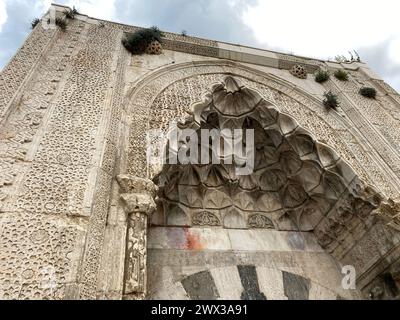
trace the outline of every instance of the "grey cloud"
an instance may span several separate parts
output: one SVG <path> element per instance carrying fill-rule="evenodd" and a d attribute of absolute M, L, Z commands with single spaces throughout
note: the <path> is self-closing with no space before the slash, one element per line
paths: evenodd
<path fill-rule="evenodd" d="M 35 18 L 41 17 L 46 12 L 40 12 L 35 5 L 38 1 L 32 0 L 6 1 L 6 7 L 8 18 L 3 27 L 2 32 L 0 32 L 0 71 L 16 52 L 30 32 L 31 21 Z M 66 2 L 64 1 L 59 1 L 59 3 Z"/>
<path fill-rule="evenodd" d="M 8 18 L 0 34 L 0 46 L 1 50 L 0 57 L 0 66 L 2 67 L 11 57 L 13 55 L 29 33 L 29 26 L 31 19 L 30 13 L 31 14 L 30 6 L 28 1 L 24 2 L 20 1 L 12 2 L 7 2 L 6 7 Z M 34 4 L 32 0 L 31 5 Z"/>
<path fill-rule="evenodd" d="M 241 21 L 241 14 L 248 6 L 257 4 L 257 0 L 198 0 L 194 1 L 180 0 L 136 0 L 132 1 L 122 0 L 116 0 L 115 4 L 116 10 L 116 20 L 123 23 L 141 26 L 151 26 L 155 25 L 164 30 L 179 33 L 185 29 L 190 35 L 223 41 L 255 46 L 259 45 L 254 37 L 252 30 Z M 9 18 L 0 34 L 0 69 L 6 64 L 30 32 L 30 23 L 34 18 L 43 16 L 44 12 L 34 11 L 34 0 L 7 1 L 7 11 Z M 57 0 L 58 4 L 67 4 L 69 0 Z M 91 12 L 82 12 L 90 16 Z M 79 10 L 79 0 L 76 6 Z"/>
<path fill-rule="evenodd" d="M 180 33 L 184 29 L 190 35 L 234 43 L 259 47 L 268 48 L 268 44 L 257 42 L 251 29 L 242 22 L 241 15 L 246 9 L 257 4 L 258 0 L 198 0 L 194 1 L 180 0 L 134 0 L 130 1 L 124 0 L 115 0 L 116 20 L 127 24 L 142 26 L 157 26 L 162 30 Z M 0 70 L 16 51 L 29 33 L 31 20 L 44 14 L 35 9 L 35 0 L 18 0 L 16 1 L 7 1 L 7 9 L 8 19 L 0 35 Z M 400 65 L 391 60 L 387 50 L 390 39 L 377 45 L 357 49 L 365 62 L 377 73 L 397 90 L 400 91 Z M 60 4 L 67 4 L 70 0 L 56 0 Z M 280 48 L 273 48 L 279 51 L 287 51 Z M 79 1 L 76 1 L 76 6 L 79 10 Z M 82 12 L 90 16 L 90 12 Z"/>
<path fill-rule="evenodd" d="M 196 1 L 178 0 L 167 0 L 163 1 L 153 0 L 144 1 L 140 0 L 131 1 L 117 0 L 116 5 L 118 16 L 121 22 L 143 26 L 151 26 L 155 25 L 164 30 L 178 33 L 185 29 L 190 35 L 223 41 L 251 45 L 257 45 L 252 30 L 241 21 L 241 13 L 248 7 L 257 3 L 257 0 L 251 0 L 247 1 L 241 0 L 232 1 L 226 0 L 200 0 Z M 232 7 L 228 2 L 233 3 Z"/>
<path fill-rule="evenodd" d="M 356 51 L 358 51 L 363 61 L 368 64 L 369 67 L 400 93 L 400 65 L 393 61 L 389 54 L 388 50 L 391 39 L 386 39 L 380 43 L 373 46 L 360 48 Z"/>

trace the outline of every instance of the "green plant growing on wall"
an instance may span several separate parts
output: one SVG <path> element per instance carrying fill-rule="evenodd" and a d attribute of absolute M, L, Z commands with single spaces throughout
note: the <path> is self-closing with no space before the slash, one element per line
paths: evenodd
<path fill-rule="evenodd" d="M 335 61 L 339 63 L 348 63 L 357 62 L 361 62 L 361 59 L 357 51 L 355 50 L 352 51 L 354 52 L 349 51 L 348 52 L 350 56 L 350 59 L 343 55 L 339 55 L 335 56 Z M 353 54 L 354 53 L 354 56 Z"/>
<path fill-rule="evenodd" d="M 336 56 L 335 57 L 335 61 L 339 63 L 343 63 L 350 62 L 344 55 L 338 55 Z"/>
<path fill-rule="evenodd" d="M 57 17 L 55 20 L 55 25 L 61 29 L 63 31 L 65 31 L 67 26 L 67 24 L 66 20 L 60 17 Z M 52 23 L 51 22 L 50 17 L 47 21 L 48 24 Z"/>
<path fill-rule="evenodd" d="M 41 20 L 37 18 L 36 18 L 32 20 L 31 25 L 31 29 L 33 29 L 39 24 Z"/>
<path fill-rule="evenodd" d="M 64 12 L 65 17 L 68 19 L 75 19 L 75 15 L 79 14 L 78 10 L 74 7 L 72 8 L 74 9 L 69 9 Z"/>
<path fill-rule="evenodd" d="M 369 98 L 374 99 L 376 98 L 377 90 L 371 87 L 362 87 L 359 91 L 359 93 L 363 96 Z"/>
<path fill-rule="evenodd" d="M 354 52 L 356 56 L 356 60 L 357 62 L 361 62 L 361 58 L 357 51 L 355 49 Z"/>
<path fill-rule="evenodd" d="M 122 43 L 127 50 L 133 54 L 143 54 L 146 50 L 150 43 L 154 41 L 159 41 L 157 42 L 162 43 L 162 38 L 164 35 L 157 27 L 153 27 L 148 29 L 141 29 L 137 31 L 132 34 L 126 36 L 122 41 Z"/>
<path fill-rule="evenodd" d="M 181 36 L 186 37 L 187 37 L 187 32 L 188 31 L 184 30 L 181 32 Z"/>
<path fill-rule="evenodd" d="M 339 105 L 341 103 L 339 103 L 337 95 L 334 94 L 330 91 L 325 93 L 324 94 L 325 99 L 323 101 L 324 106 L 328 108 L 329 109 L 336 109 Z"/>
<path fill-rule="evenodd" d="M 335 78 L 341 81 L 348 81 L 349 76 L 347 72 L 341 69 L 338 69 L 338 70 L 334 72 L 334 74 Z"/>
<path fill-rule="evenodd" d="M 66 20 L 60 17 L 57 17 L 55 20 L 55 24 L 63 31 L 65 31 L 67 26 L 67 24 Z"/>
<path fill-rule="evenodd" d="M 315 81 L 318 83 L 322 83 L 330 79 L 330 75 L 328 71 L 320 70 L 316 72 L 314 76 L 315 76 Z"/>

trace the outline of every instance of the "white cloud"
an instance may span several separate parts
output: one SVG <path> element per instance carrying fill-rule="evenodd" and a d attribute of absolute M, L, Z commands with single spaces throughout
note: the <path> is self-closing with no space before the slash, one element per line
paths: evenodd
<path fill-rule="evenodd" d="M 0 0 L 0 33 L 2 30 L 2 28 L 4 24 L 5 24 L 7 20 L 7 16 L 6 5 L 5 0 Z"/>
<path fill-rule="evenodd" d="M 389 55 L 392 60 L 399 64 L 400 64 L 400 36 L 395 38 L 391 41 L 391 42 L 389 46 Z"/>
<path fill-rule="evenodd" d="M 0 0 L 0 47 L 9 49 L 0 51 L 0 69 L 24 39 L 29 31 L 29 23 L 31 19 L 42 16 L 54 2 L 72 7 L 75 5 L 79 11 L 92 17 L 115 21 L 122 21 L 129 24 L 146 26 L 157 25 L 165 30 L 179 32 L 184 29 L 193 35 L 213 39 L 268 48 L 278 51 L 325 59 L 329 58 L 333 59 L 335 55 L 344 54 L 353 49 L 358 50 L 362 58 L 370 67 L 398 90 L 400 90 L 400 31 L 398 20 L 400 0 L 338 0 L 332 1 L 308 0 L 203 0 L 199 1 L 175 0 L 162 1 L 156 0 Z"/>
<path fill-rule="evenodd" d="M 297 54 L 324 58 L 333 57 L 338 54 L 345 54 L 349 50 L 378 43 L 387 38 L 391 38 L 395 41 L 400 41 L 400 31 L 398 19 L 400 8 L 400 1 L 387 0 L 373 1 L 369 0 L 359 1 L 337 0 L 333 2 L 323 2 L 319 0 L 259 0 L 257 5 L 248 9 L 243 15 L 244 22 L 254 30 L 256 39 L 262 43 L 266 43 L 271 47 L 284 48 Z"/>
<path fill-rule="evenodd" d="M 115 0 L 71 0 L 66 3 L 66 5 L 72 8 L 74 6 L 81 12 L 89 16 L 101 19 L 110 20 L 116 20 L 116 15 Z"/>
<path fill-rule="evenodd" d="M 50 7 L 52 2 L 54 1 L 50 0 L 42 0 L 40 1 L 36 1 L 35 4 L 35 10 L 41 13 L 43 13 L 47 11 Z"/>
<path fill-rule="evenodd" d="M 361 59 L 368 63 L 371 68 L 398 90 L 400 90 L 400 76 L 398 72 L 400 65 L 400 33 L 398 13 L 400 9 L 400 2 L 396 0 L 360 0 L 356 1 L 342 0 L 328 1 L 312 0 L 258 0 L 257 4 L 249 7 L 242 15 L 243 21 L 253 32 L 256 39 L 262 46 L 279 51 L 284 51 L 300 55 L 324 59 L 332 59 L 337 55 L 348 55 L 348 51 L 356 50 L 360 52 Z"/>

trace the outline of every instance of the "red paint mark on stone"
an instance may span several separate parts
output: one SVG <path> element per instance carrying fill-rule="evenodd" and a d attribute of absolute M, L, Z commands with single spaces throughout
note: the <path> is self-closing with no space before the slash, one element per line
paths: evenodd
<path fill-rule="evenodd" d="M 184 229 L 186 240 L 186 248 L 190 250 L 201 250 L 203 249 L 203 245 L 201 243 L 198 235 L 196 234 L 192 234 L 188 228 L 186 228 Z"/>
<path fill-rule="evenodd" d="M 166 228 L 167 240 L 168 247 L 172 248 L 181 249 L 186 249 L 187 245 L 186 235 L 185 231 L 181 228 Z"/>

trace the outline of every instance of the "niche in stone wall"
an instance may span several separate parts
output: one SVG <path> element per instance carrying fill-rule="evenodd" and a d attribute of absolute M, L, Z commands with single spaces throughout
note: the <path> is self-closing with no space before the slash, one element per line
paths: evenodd
<path fill-rule="evenodd" d="M 314 231 L 323 246 L 334 246 L 335 238 L 340 235 L 348 236 L 354 228 L 365 223 L 372 211 L 376 209 L 381 201 L 381 196 L 369 186 L 364 185 L 349 166 L 328 146 L 315 140 L 312 134 L 298 125 L 295 119 L 279 111 L 276 106 L 267 101 L 256 91 L 240 85 L 233 77 L 229 76 L 223 82 L 213 85 L 202 102 L 192 106 L 192 115 L 177 125 L 179 143 L 175 152 L 187 147 L 185 138 L 179 136 L 186 128 L 196 131 L 199 151 L 206 144 L 209 148 L 210 160 L 214 156 L 220 159 L 220 164 L 165 164 L 154 180 L 159 185 L 158 210 L 152 219 L 152 225 L 199 227 L 203 226 L 246 229 L 251 228 L 302 231 Z M 227 146 L 222 141 L 216 151 L 210 141 L 201 141 L 201 129 L 218 130 L 241 130 L 243 139 L 239 142 L 240 146 L 235 149 L 236 140 L 232 140 L 232 145 Z M 254 167 L 249 174 L 237 175 L 237 169 L 245 167 L 242 155 L 246 155 L 247 132 L 250 128 L 254 133 Z M 228 148 L 234 157 L 232 163 L 226 160 L 225 148 Z"/>

